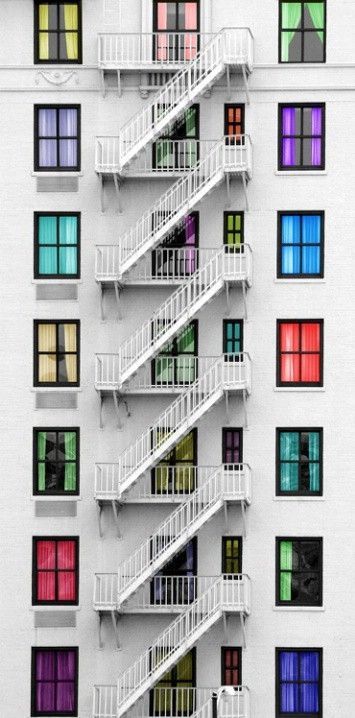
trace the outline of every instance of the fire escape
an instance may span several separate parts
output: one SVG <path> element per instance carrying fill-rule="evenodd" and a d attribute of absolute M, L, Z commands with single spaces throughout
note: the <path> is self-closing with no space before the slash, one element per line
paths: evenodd
<path fill-rule="evenodd" d="M 173 286 L 172 293 L 142 326 L 123 342 L 116 353 L 95 355 L 95 386 L 99 399 L 101 427 L 104 423 L 104 401 L 113 400 L 119 427 L 124 406 L 129 417 L 129 395 L 171 394 L 174 400 L 113 463 L 98 463 L 95 468 L 95 493 L 100 535 L 104 532 L 103 518 L 106 506 L 111 507 L 120 536 L 120 514 L 126 504 L 172 504 L 173 511 L 118 567 L 115 573 L 95 575 L 94 608 L 98 616 L 100 646 L 103 620 L 110 618 L 118 647 L 120 643 L 119 623 L 126 614 L 176 614 L 172 621 L 134 663 L 119 675 L 115 686 L 95 685 L 93 701 L 93 718 L 106 718 L 186 715 L 212 718 L 211 688 L 155 688 L 153 707 L 150 693 L 163 676 L 177 664 L 216 622 L 222 619 L 225 631 L 229 615 L 238 616 L 245 646 L 245 620 L 250 612 L 250 579 L 246 574 L 209 576 L 165 575 L 163 571 L 216 513 L 223 510 L 227 522 L 229 505 L 239 505 L 245 534 L 246 530 L 246 509 L 251 501 L 251 471 L 248 464 L 209 466 L 169 464 L 171 455 L 192 432 L 197 423 L 216 403 L 224 399 L 228 417 L 230 396 L 241 400 L 247 425 L 247 400 L 251 390 L 251 362 L 248 353 L 203 357 L 183 352 L 173 357 L 166 347 L 187 345 L 196 314 L 224 290 L 228 307 L 230 287 L 240 287 L 246 316 L 248 291 L 252 281 L 252 253 L 247 243 L 236 250 L 225 247 L 204 250 L 188 244 L 177 248 L 167 240 L 190 223 L 196 206 L 225 180 L 228 202 L 232 180 L 239 181 L 248 208 L 247 188 L 252 172 L 252 147 L 248 135 L 205 142 L 194 139 L 166 141 L 164 150 L 164 134 L 195 102 L 225 76 L 227 94 L 237 76 L 241 76 L 248 100 L 248 76 L 252 69 L 253 41 L 249 29 L 225 29 L 210 37 L 189 34 L 187 41 L 178 34 L 165 33 L 163 53 L 161 35 L 100 35 L 99 40 L 99 67 L 104 91 L 106 74 L 116 73 L 118 90 L 121 95 L 123 73 L 133 71 L 167 74 L 167 81 L 142 110 L 122 127 L 118 137 L 97 137 L 95 167 L 101 186 L 102 211 L 105 207 L 105 184 L 113 180 L 121 212 L 121 185 L 132 177 L 165 177 L 174 180 L 171 186 L 115 244 L 96 246 L 95 276 L 100 292 L 102 318 L 105 313 L 105 290 L 115 290 L 118 319 L 121 313 L 120 298 L 126 286 Z M 219 714 L 250 718 L 249 691 L 241 685 L 220 702 Z"/>

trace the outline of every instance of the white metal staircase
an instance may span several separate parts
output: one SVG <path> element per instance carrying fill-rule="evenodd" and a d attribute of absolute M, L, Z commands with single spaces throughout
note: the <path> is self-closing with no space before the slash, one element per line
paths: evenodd
<path fill-rule="evenodd" d="M 245 79 L 248 70 L 247 57 L 249 50 L 241 40 L 242 29 L 227 28 L 220 31 L 203 47 L 193 60 L 187 63 L 154 97 L 147 105 L 121 128 L 119 136 L 119 172 L 150 142 L 154 141 L 174 119 L 178 117 L 196 98 L 211 87 L 228 68 L 241 68 Z"/>

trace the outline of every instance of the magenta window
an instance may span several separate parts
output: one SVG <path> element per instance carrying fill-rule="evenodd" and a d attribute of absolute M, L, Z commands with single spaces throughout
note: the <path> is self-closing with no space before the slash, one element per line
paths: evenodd
<path fill-rule="evenodd" d="M 76 648 L 32 648 L 32 716 L 77 716 L 78 653 Z"/>
<path fill-rule="evenodd" d="M 242 429 L 224 428 L 222 431 L 223 446 L 222 444 L 222 464 L 233 465 L 242 463 Z"/>
<path fill-rule="evenodd" d="M 33 604 L 76 604 L 78 600 L 78 538 L 39 538 L 35 537 L 33 541 Z"/>
<path fill-rule="evenodd" d="M 195 1 L 193 2 L 185 2 L 180 0 L 176 0 L 172 2 L 163 2 L 157 0 L 154 5 L 154 30 L 156 34 L 154 38 L 154 58 L 161 61 L 188 61 L 194 58 L 198 50 L 198 39 L 197 34 L 199 26 L 199 3 Z"/>
<path fill-rule="evenodd" d="M 280 130 L 279 169 L 293 168 L 302 170 L 319 169 L 324 169 L 325 164 L 324 151 L 325 109 L 324 105 L 314 105 L 305 104 L 301 105 L 280 105 Z"/>
<path fill-rule="evenodd" d="M 323 358 L 322 354 L 323 334 L 323 322 L 319 320 L 303 321 L 278 321 L 278 385 L 291 385 L 318 386 L 322 385 L 322 370 Z"/>

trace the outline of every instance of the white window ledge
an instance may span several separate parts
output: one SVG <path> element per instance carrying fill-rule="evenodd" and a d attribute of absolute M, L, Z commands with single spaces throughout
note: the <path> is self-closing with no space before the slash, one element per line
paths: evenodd
<path fill-rule="evenodd" d="M 326 175 L 329 173 L 325 170 L 278 170 L 273 173 L 277 176 L 313 176 Z"/>
<path fill-rule="evenodd" d="M 273 498 L 273 501 L 288 501 L 317 502 L 324 502 L 326 497 L 322 496 L 276 496 L 276 494 Z"/>
<path fill-rule="evenodd" d="M 63 177 L 82 177 L 84 172 L 78 171 L 57 171 L 31 171 L 30 174 L 33 177 L 58 177 L 56 178 Z"/>
<path fill-rule="evenodd" d="M 69 611 L 80 611 L 82 606 L 78 605 L 36 605 L 34 606 L 30 606 L 30 610 L 35 612 L 42 611 L 58 611 L 62 612 Z"/>
<path fill-rule="evenodd" d="M 52 502 L 59 502 L 66 501 L 64 502 L 77 501 L 81 501 L 82 499 L 81 495 L 52 495 L 54 496 L 46 495 L 31 495 L 30 498 L 31 501 Z"/>
<path fill-rule="evenodd" d="M 80 387 L 62 386 L 56 386 L 50 387 L 52 386 L 47 386 L 45 387 L 33 387 L 32 386 L 31 391 L 36 393 L 51 392 L 58 392 L 65 393 L 63 392 L 79 393 L 83 391 Z"/>
<path fill-rule="evenodd" d="M 312 392 L 314 393 L 325 392 L 325 387 L 274 387 L 274 392 Z"/>
<path fill-rule="evenodd" d="M 273 606 L 273 611 L 280 612 L 323 612 L 325 611 L 325 607 L 323 606 Z"/>
<path fill-rule="evenodd" d="M 297 278 L 293 279 L 289 278 L 282 279 L 284 278 L 274 278 L 274 283 L 281 284 L 323 284 L 326 282 L 325 278 Z"/>
<path fill-rule="evenodd" d="M 74 285 L 83 283 L 83 280 L 79 278 L 78 279 L 74 278 L 64 279 L 51 278 L 45 279 L 46 278 L 40 279 L 34 279 L 30 282 L 35 285 L 48 284 L 52 284 L 52 285 L 56 284 L 61 285 L 72 284 Z"/>

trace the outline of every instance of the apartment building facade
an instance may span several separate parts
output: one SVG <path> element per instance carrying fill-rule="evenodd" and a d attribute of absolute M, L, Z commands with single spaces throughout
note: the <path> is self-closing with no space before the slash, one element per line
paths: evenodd
<path fill-rule="evenodd" d="M 287 1 L 207 0 L 1 0 L 0 12 L 2 310 L 1 315 L 3 473 L 1 497 L 1 714 L 9 718 L 72 716 L 83 718 L 214 717 L 213 693 L 218 695 L 217 714 L 222 718 L 331 718 L 352 715 L 355 632 L 353 626 L 353 508 L 355 497 L 352 479 L 354 399 L 353 265 L 355 142 L 352 126 L 355 106 L 354 3 L 348 0 Z"/>

